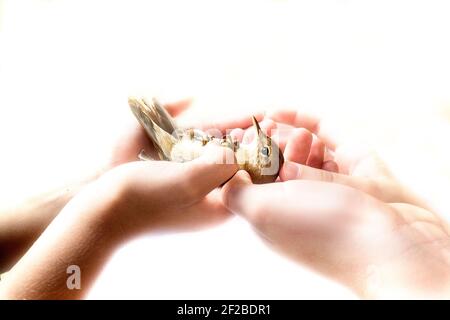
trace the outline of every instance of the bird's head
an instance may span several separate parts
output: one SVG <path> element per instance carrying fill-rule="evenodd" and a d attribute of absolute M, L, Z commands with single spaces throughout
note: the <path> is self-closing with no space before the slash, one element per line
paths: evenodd
<path fill-rule="evenodd" d="M 247 169 L 254 183 L 266 183 L 275 181 L 284 162 L 284 158 L 282 153 L 277 144 L 268 136 L 261 129 L 258 122 L 255 117 L 252 117 L 253 122 L 253 126 L 255 130 L 255 138 L 249 151 L 251 152 L 251 159 L 247 165 Z"/>

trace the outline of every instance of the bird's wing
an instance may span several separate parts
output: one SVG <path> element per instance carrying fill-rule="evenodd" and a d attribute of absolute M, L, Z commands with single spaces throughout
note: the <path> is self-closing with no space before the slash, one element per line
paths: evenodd
<path fill-rule="evenodd" d="M 142 99 L 130 97 L 128 100 L 129 105 L 133 113 L 139 122 L 144 128 L 148 136 L 152 142 L 161 160 L 171 160 L 171 151 L 177 140 L 176 136 L 172 135 L 175 129 L 175 124 L 171 117 L 164 108 L 162 108 L 155 100 L 151 101 L 157 103 L 147 103 Z"/>

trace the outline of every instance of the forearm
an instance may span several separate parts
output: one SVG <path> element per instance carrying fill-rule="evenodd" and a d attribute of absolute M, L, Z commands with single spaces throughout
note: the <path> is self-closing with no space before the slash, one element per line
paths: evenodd
<path fill-rule="evenodd" d="M 28 199 L 20 204 L 12 204 L 0 210 L 0 273 L 5 272 L 10 269 L 31 246 L 55 217 L 70 200 L 87 184 L 94 180 L 99 176 L 101 171 L 100 170 L 89 175 L 80 181 L 72 182 L 50 191 Z"/>
<path fill-rule="evenodd" d="M 116 200 L 120 199 L 119 192 L 101 187 L 101 183 L 95 182 L 87 187 L 63 209 L 28 251 L 3 279 L 0 285 L 0 297 L 15 299 L 57 299 L 61 298 L 70 299 L 83 297 L 110 255 L 119 244 L 120 233 L 113 226 L 114 217 L 113 213 L 116 208 Z M 75 266 L 80 268 L 81 289 L 72 289 L 67 286 L 68 276 L 68 266 Z"/>

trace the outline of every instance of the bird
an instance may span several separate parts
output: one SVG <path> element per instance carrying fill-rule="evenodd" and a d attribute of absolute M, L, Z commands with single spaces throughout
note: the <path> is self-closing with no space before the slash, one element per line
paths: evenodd
<path fill-rule="evenodd" d="M 143 150 L 138 154 L 138 159 L 149 161 L 159 160 L 181 162 L 191 161 L 201 156 L 207 144 L 212 143 L 229 148 L 234 152 L 235 160 L 238 165 L 239 169 L 247 171 L 251 178 L 253 183 L 258 184 L 268 183 L 276 181 L 280 170 L 284 162 L 284 157 L 276 142 L 264 133 L 255 117 L 252 117 L 253 127 L 255 131 L 255 138 L 251 143 L 245 144 L 235 140 L 231 136 L 215 137 L 210 135 L 201 130 L 193 128 L 182 128 L 178 126 L 173 118 L 154 96 L 150 99 L 134 97 L 129 97 L 128 102 L 130 109 L 146 133 L 154 147 L 159 159 L 153 159 Z"/>

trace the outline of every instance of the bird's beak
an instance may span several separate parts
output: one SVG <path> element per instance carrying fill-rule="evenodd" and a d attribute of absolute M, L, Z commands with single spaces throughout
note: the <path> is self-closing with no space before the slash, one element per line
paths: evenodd
<path fill-rule="evenodd" d="M 261 129 L 258 122 L 254 116 L 252 116 L 253 125 L 256 131 L 258 137 L 260 135 L 261 131 Z"/>
<path fill-rule="evenodd" d="M 258 146 L 259 145 L 265 143 L 266 139 L 266 136 L 263 131 L 262 131 L 258 122 L 254 116 L 252 116 L 253 125 L 256 131 L 256 136 L 254 141 L 256 141 Z"/>

